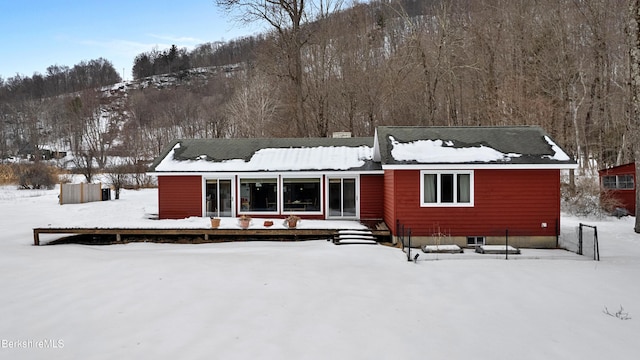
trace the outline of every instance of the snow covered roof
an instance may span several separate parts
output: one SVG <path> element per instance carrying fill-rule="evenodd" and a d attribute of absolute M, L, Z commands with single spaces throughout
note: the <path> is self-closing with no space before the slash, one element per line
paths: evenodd
<path fill-rule="evenodd" d="M 380 164 L 373 162 L 373 138 L 260 138 L 256 139 L 201 139 L 177 140 L 170 144 L 151 166 L 152 172 L 229 172 L 272 171 L 357 170 L 364 171 L 381 169 Z"/>
<path fill-rule="evenodd" d="M 377 128 L 375 138 L 276 138 L 236 139 L 202 139 L 176 140 L 169 145 L 151 166 L 151 172 L 244 172 L 267 171 L 378 171 L 385 169 L 418 167 L 425 168 L 452 168 L 499 166 L 509 166 L 523 168 L 576 168 L 576 163 L 538 126 L 488 127 L 397 127 L 383 126 Z"/>
<path fill-rule="evenodd" d="M 377 128 L 373 160 L 381 162 L 383 168 L 389 168 L 419 165 L 433 165 L 445 167 L 468 165 L 480 166 L 511 165 L 518 167 L 557 168 L 573 168 L 577 164 L 538 126 L 483 127 L 421 127 L 383 126 Z"/>

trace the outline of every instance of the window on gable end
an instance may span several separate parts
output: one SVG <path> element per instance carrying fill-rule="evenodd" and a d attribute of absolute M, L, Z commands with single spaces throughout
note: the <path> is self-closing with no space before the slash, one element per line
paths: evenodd
<path fill-rule="evenodd" d="M 425 170 L 421 172 L 421 206 L 425 207 L 444 206 L 473 206 L 473 171 L 427 171 Z"/>

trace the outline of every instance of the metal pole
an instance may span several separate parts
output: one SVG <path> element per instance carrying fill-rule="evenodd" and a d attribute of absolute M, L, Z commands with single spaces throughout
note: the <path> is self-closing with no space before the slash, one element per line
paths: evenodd
<path fill-rule="evenodd" d="M 411 256 L 411 230 L 409 227 L 408 232 L 408 242 L 407 259 L 408 261 L 412 261 Z"/>
<path fill-rule="evenodd" d="M 556 250 L 559 246 L 559 237 L 560 233 L 559 228 L 559 220 L 557 217 L 555 220 L 556 244 L 555 243 Z"/>
<path fill-rule="evenodd" d="M 396 219 L 396 235 L 397 239 L 401 241 L 401 245 L 403 250 L 404 250 L 404 243 L 403 245 L 402 240 L 400 232 L 400 223 L 398 219 Z"/>
<path fill-rule="evenodd" d="M 579 233 L 578 250 L 577 254 L 580 255 L 582 255 L 582 235 L 583 231 L 582 229 L 583 225 L 581 222 L 579 225 Z"/>
<path fill-rule="evenodd" d="M 505 231 L 505 260 L 508 260 L 508 245 L 509 231 L 507 228 Z"/>
<path fill-rule="evenodd" d="M 598 228 L 594 226 L 593 229 L 593 238 L 594 236 L 593 244 L 594 250 L 593 255 L 595 259 L 593 260 L 597 260 L 600 261 L 600 244 L 598 244 Z"/>

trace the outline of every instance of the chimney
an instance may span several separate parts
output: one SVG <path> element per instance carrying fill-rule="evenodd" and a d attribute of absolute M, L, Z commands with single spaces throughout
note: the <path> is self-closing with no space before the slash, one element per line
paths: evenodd
<path fill-rule="evenodd" d="M 333 132 L 332 137 L 335 138 L 351 138 L 352 136 L 351 132 L 346 131 L 343 131 L 339 132 Z"/>

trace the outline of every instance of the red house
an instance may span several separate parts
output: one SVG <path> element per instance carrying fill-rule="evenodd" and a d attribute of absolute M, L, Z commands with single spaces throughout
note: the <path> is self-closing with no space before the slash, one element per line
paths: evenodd
<path fill-rule="evenodd" d="M 159 178 L 159 218 L 182 218 L 192 216 L 235 216 L 246 214 L 255 217 L 283 217 L 292 214 L 311 219 L 342 219 L 385 222 L 393 235 L 397 236 L 397 223 L 411 229 L 413 245 L 445 243 L 471 246 L 504 242 L 508 231 L 510 245 L 533 247 L 555 247 L 560 221 L 560 170 L 578 166 L 540 127 L 377 127 L 375 138 L 234 139 L 175 140 L 156 160 L 151 169 Z"/>
<path fill-rule="evenodd" d="M 635 163 L 628 164 L 612 167 L 607 169 L 599 170 L 600 185 L 601 193 L 601 199 L 603 203 L 611 204 L 612 208 L 606 209 L 610 211 L 616 211 L 616 208 L 621 208 L 625 210 L 630 214 L 635 214 L 636 202 L 636 188 L 635 190 L 636 178 Z"/>

